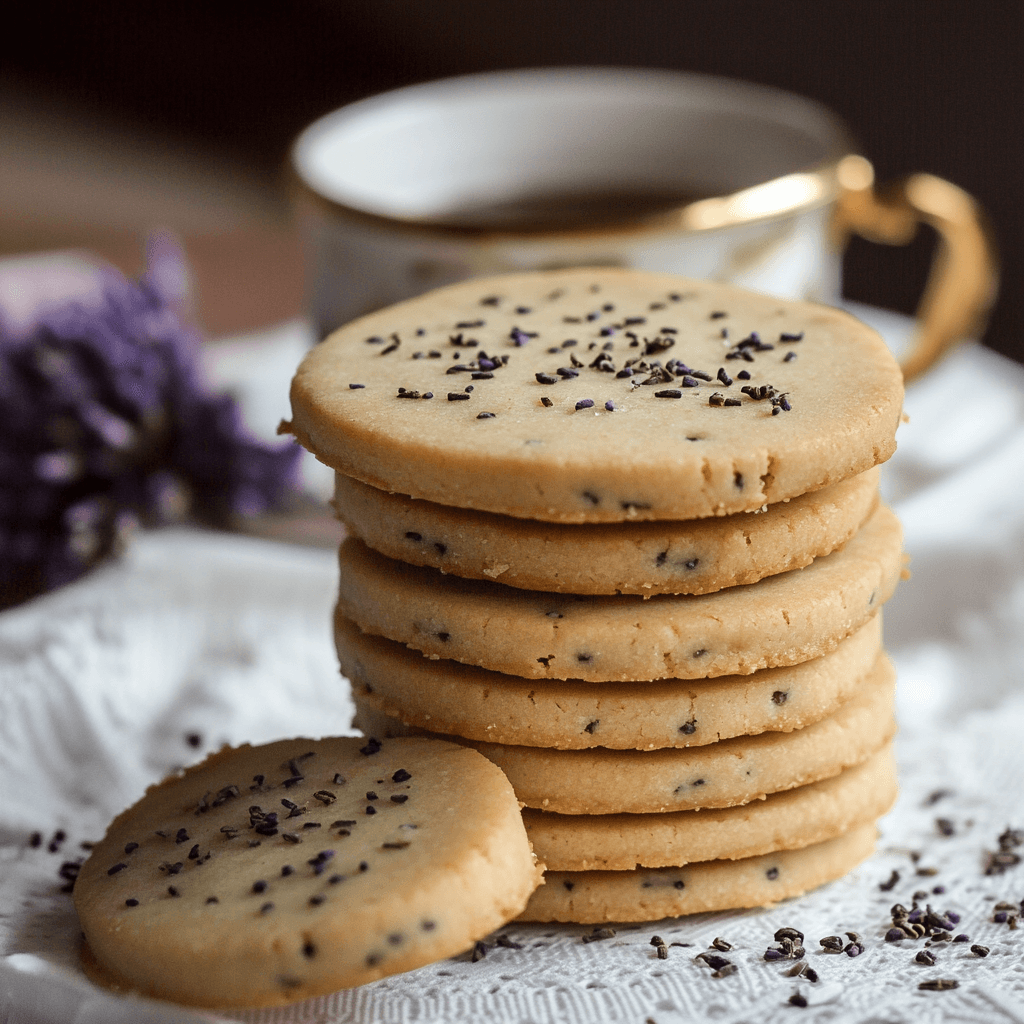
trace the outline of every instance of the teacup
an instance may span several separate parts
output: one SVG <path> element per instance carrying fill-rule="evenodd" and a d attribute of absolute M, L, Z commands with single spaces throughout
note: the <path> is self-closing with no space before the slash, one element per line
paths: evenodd
<path fill-rule="evenodd" d="M 904 244 L 924 221 L 937 229 L 940 243 L 918 315 L 918 336 L 902 362 L 907 378 L 921 372 L 952 344 L 979 329 L 995 295 L 997 270 L 981 215 L 970 196 L 942 179 L 919 173 L 876 191 L 873 170 L 836 116 L 810 100 L 766 87 L 700 75 L 616 68 L 560 68 L 480 74 L 417 85 L 356 102 L 319 119 L 300 135 L 291 154 L 309 266 L 308 308 L 319 336 L 364 313 L 458 279 L 519 270 L 598 265 L 649 269 L 732 283 L 788 298 L 837 303 L 841 296 L 841 256 L 851 231 L 876 241 Z"/>

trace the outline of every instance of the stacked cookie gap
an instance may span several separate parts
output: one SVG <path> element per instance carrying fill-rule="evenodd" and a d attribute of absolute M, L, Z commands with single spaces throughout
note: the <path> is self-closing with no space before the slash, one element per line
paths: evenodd
<path fill-rule="evenodd" d="M 872 852 L 876 822 L 896 797 L 892 754 L 894 673 L 882 649 L 880 612 L 902 572 L 901 532 L 893 514 L 879 502 L 876 464 L 891 454 L 902 394 L 898 368 L 869 329 L 837 312 L 659 275 L 606 270 L 511 276 L 445 290 L 351 324 L 305 362 L 293 391 L 293 433 L 338 470 L 334 507 L 350 533 L 343 545 L 335 635 L 341 670 L 351 680 L 359 727 L 372 736 L 431 733 L 473 746 L 505 771 L 522 805 L 527 831 L 548 872 L 522 919 L 571 922 L 632 921 L 776 902 L 843 875 Z M 380 399 L 401 411 L 400 423 L 377 427 L 377 461 L 344 384 L 362 400 L 381 364 L 387 369 Z M 475 382 L 439 408 L 424 404 L 432 374 Z M 418 339 L 400 362 L 366 354 L 377 338 Z M 316 394 L 330 366 L 335 391 L 330 401 Z M 471 399 L 473 418 L 451 414 Z"/>

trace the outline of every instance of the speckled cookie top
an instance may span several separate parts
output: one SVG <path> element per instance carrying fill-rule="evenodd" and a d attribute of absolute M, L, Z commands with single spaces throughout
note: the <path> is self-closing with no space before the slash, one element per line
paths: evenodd
<path fill-rule="evenodd" d="M 288 1002 L 403 971 L 460 951 L 520 911 L 540 876 L 522 826 L 518 804 L 505 777 L 479 754 L 453 744 L 421 739 L 386 740 L 341 738 L 318 741 L 294 740 L 224 751 L 155 787 L 114 821 L 83 867 L 74 890 L 83 933 L 102 977 L 123 988 L 199 1006 L 257 1006 Z"/>
<path fill-rule="evenodd" d="M 902 379 L 898 366 L 876 333 L 846 314 L 826 307 L 771 298 L 727 286 L 638 271 L 595 269 L 511 275 L 461 283 L 364 317 L 336 332 L 306 357 L 293 380 L 291 432 L 322 461 L 372 486 L 450 505 L 551 521 L 580 522 L 697 518 L 756 509 L 860 473 L 891 456 L 902 403 Z"/>

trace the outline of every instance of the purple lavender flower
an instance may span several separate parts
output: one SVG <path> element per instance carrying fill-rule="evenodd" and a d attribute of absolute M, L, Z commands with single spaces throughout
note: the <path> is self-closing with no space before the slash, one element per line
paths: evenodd
<path fill-rule="evenodd" d="M 204 391 L 199 374 L 199 337 L 178 315 L 185 268 L 174 248 L 163 242 L 152 249 L 147 274 L 133 283 L 114 270 L 58 261 L 0 268 L 0 526 L 0 608 L 72 580 L 117 546 L 119 537 L 137 517 L 156 523 L 168 518 L 168 495 L 185 488 L 193 516 L 214 525 L 225 525 L 233 514 L 252 515 L 274 505 L 292 489 L 300 449 L 292 443 L 276 448 L 253 440 L 244 428 L 233 399 Z M 50 296 L 67 282 L 71 297 L 55 301 Z"/>

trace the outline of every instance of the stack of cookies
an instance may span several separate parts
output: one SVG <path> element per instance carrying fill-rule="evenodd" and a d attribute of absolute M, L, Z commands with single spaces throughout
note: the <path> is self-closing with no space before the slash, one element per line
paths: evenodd
<path fill-rule="evenodd" d="M 896 796 L 892 754 L 894 673 L 881 648 L 880 610 L 902 573 L 901 532 L 893 514 L 878 502 L 877 465 L 893 453 L 902 400 L 902 374 L 877 334 L 842 312 L 661 274 L 601 269 L 522 274 L 459 284 L 364 317 L 334 334 L 305 359 L 293 383 L 291 433 L 337 472 L 335 510 L 347 525 L 335 633 L 342 671 L 352 682 L 359 725 L 373 737 L 430 732 L 474 747 L 504 770 L 523 806 L 527 831 L 548 875 L 522 917 L 540 921 L 648 920 L 693 912 L 772 903 L 842 875 L 872 852 L 876 821 Z"/>

